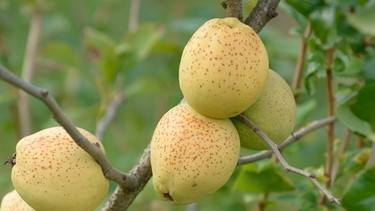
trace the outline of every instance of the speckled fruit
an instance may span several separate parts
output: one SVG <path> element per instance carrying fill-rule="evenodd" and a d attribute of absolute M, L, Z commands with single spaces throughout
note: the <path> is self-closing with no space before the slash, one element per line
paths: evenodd
<path fill-rule="evenodd" d="M 269 75 L 265 90 L 260 99 L 243 113 L 246 116 L 252 121 L 273 141 L 277 144 L 279 144 L 283 141 L 290 135 L 294 128 L 296 117 L 296 104 L 291 89 L 285 80 L 275 72 L 270 70 Z M 260 150 L 269 149 L 269 146 L 256 134 L 246 125 L 238 120 L 234 118 L 232 120 L 236 127 L 240 136 L 241 142 L 241 146 L 249 149 Z"/>
<path fill-rule="evenodd" d="M 108 191 L 109 186 L 109 182 L 104 176 L 100 167 L 92 157 L 78 146 L 71 138 L 62 127 L 52 127 L 23 138 L 18 143 L 16 147 L 16 162 L 12 169 L 11 179 L 15 188 L 19 194 L 30 206 L 39 211 L 48 211 L 52 210 L 57 211 L 68 210 L 73 211 L 94 210 L 102 202 Z M 98 147 L 104 152 L 104 149 L 101 143 L 95 136 L 83 129 L 78 129 L 87 139 Z"/>
<path fill-rule="evenodd" d="M 0 211 L 36 211 L 28 205 L 19 195 L 16 190 L 13 190 L 5 195 L 2 200 L 1 203 L 0 207 Z"/>
<path fill-rule="evenodd" d="M 218 118 L 227 118 L 235 116 L 241 113 L 245 110 L 259 98 L 265 86 L 268 72 L 269 65 L 267 52 L 261 40 L 255 31 L 235 18 L 228 17 L 223 19 L 213 19 L 208 21 L 199 28 L 193 35 L 185 47 L 182 55 L 179 70 L 179 79 L 180 87 L 185 98 L 189 105 L 200 113 L 209 117 Z"/>
<path fill-rule="evenodd" d="M 238 134 L 235 127 L 229 119 L 214 119 L 206 117 L 196 112 L 187 103 L 182 103 L 168 111 L 160 120 L 155 130 L 152 138 L 150 152 L 153 177 L 153 186 L 159 198 L 163 200 L 168 200 L 173 204 L 185 204 L 195 202 L 214 192 L 224 185 L 230 177 L 236 166 L 239 154 L 240 146 L 240 142 Z"/>

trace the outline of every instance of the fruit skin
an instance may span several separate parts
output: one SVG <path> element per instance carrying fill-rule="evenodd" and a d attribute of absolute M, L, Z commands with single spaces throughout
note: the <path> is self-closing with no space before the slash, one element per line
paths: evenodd
<path fill-rule="evenodd" d="M 153 177 L 153 186 L 159 198 L 163 200 L 168 200 L 173 204 L 186 204 L 196 202 L 217 190 L 225 184 L 233 172 L 236 166 L 240 149 L 240 143 L 238 134 L 235 127 L 229 119 L 214 119 L 206 117 L 196 112 L 187 103 L 182 103 L 169 110 L 161 119 L 155 129 L 150 146 L 150 152 Z"/>
<path fill-rule="evenodd" d="M 267 83 L 264 92 L 258 101 L 251 106 L 245 111 L 242 113 L 246 116 L 271 139 L 274 143 L 279 144 L 285 140 L 290 135 L 294 128 L 296 117 L 296 103 L 292 92 L 288 84 L 282 77 L 272 70 L 270 69 Z M 242 147 L 255 150 L 264 150 L 269 149 L 269 147 L 264 140 L 263 140 L 249 128 L 246 124 L 235 118 L 231 118 L 237 129 L 240 136 Z"/>
<path fill-rule="evenodd" d="M 181 90 L 187 102 L 198 112 L 209 117 L 216 118 L 227 118 L 235 116 L 241 113 L 245 110 L 259 98 L 265 86 L 267 78 L 269 66 L 267 51 L 262 41 L 252 28 L 244 24 L 237 19 L 232 17 L 221 19 L 212 19 L 203 24 L 193 35 L 184 48 L 179 68 L 179 82 Z"/>
<path fill-rule="evenodd" d="M 66 132 L 62 127 L 52 127 L 23 138 L 18 143 L 16 147 L 16 163 L 13 167 L 11 177 L 14 187 L 22 198 L 37 211 L 52 210 L 56 211 L 63 210 L 77 211 L 88 210 L 94 210 L 103 200 L 108 192 L 109 182 L 104 176 L 101 168 L 92 157 L 77 145 Z M 100 141 L 93 135 L 85 130 L 78 128 L 82 135 L 97 146 L 104 152 L 104 149 Z"/>
<path fill-rule="evenodd" d="M 36 211 L 26 203 L 19 195 L 15 189 L 5 195 L 2 200 L 1 203 L 0 207 L 0 211 Z"/>

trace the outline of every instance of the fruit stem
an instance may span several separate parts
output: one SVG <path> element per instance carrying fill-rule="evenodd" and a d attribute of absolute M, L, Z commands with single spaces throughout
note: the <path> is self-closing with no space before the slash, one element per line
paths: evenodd
<path fill-rule="evenodd" d="M 221 4 L 226 11 L 226 17 L 234 17 L 238 19 L 242 22 L 243 18 L 242 11 L 242 0 L 226 0 L 221 3 Z"/>

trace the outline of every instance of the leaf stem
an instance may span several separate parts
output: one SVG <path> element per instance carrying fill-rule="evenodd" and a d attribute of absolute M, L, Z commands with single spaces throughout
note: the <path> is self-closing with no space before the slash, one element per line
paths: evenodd
<path fill-rule="evenodd" d="M 292 88 L 293 90 L 297 90 L 299 89 L 301 85 L 301 81 L 303 73 L 303 69 L 305 64 L 305 60 L 307 49 L 307 40 L 311 33 L 311 28 L 310 23 L 308 23 L 305 30 L 304 34 L 301 40 L 301 47 L 300 51 L 298 55 L 297 63 L 295 69 L 292 84 Z M 297 101 L 299 95 L 297 91 L 294 95 L 295 100 Z"/>

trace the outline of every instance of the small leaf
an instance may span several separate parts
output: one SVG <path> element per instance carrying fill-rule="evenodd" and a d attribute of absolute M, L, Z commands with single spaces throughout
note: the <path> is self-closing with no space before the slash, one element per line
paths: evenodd
<path fill-rule="evenodd" d="M 351 211 L 358 210 L 375 211 L 375 205 L 374 207 L 375 201 L 375 166 L 359 174 L 343 197 L 342 200 L 343 207 L 347 210 Z"/>
<path fill-rule="evenodd" d="M 255 163 L 247 164 L 241 167 L 241 170 L 234 184 L 235 189 L 247 192 L 277 192 L 293 190 L 294 189 L 290 180 L 284 176 L 279 173 L 273 164 L 269 161 L 265 162 L 259 162 Z"/>

